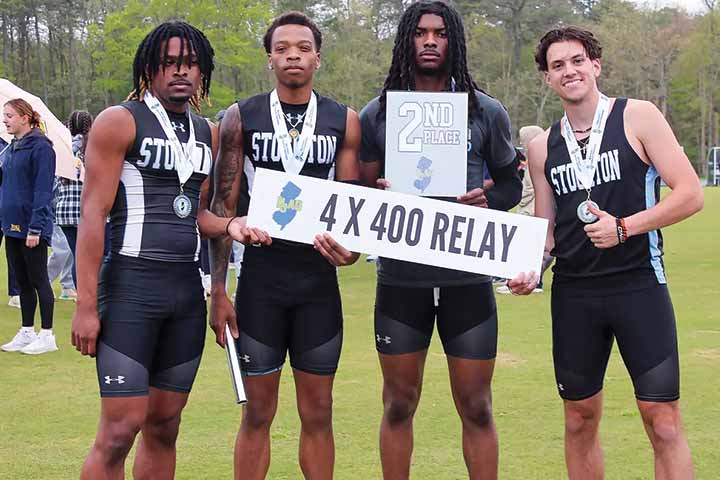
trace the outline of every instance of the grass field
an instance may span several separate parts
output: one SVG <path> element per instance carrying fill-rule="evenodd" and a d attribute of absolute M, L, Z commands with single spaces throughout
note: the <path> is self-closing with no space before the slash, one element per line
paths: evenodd
<path fill-rule="evenodd" d="M 94 437 L 100 405 L 93 360 L 81 357 L 70 345 L 69 334 L 73 303 L 57 301 L 55 329 L 61 351 L 36 357 L 0 352 L 0 479 L 77 479 L 80 467 Z M 705 210 L 682 224 L 665 230 L 666 266 L 678 323 L 684 419 L 699 479 L 716 479 L 720 470 L 718 431 L 720 427 L 720 289 L 717 278 L 720 267 L 717 245 L 720 230 L 720 189 L 706 189 Z M 548 291 L 528 298 L 499 296 L 499 353 L 494 384 L 494 411 L 500 438 L 500 477 L 504 479 L 566 479 L 563 457 L 563 428 L 561 403 L 555 391 L 552 366 Z M 372 311 L 375 280 L 374 266 L 361 261 L 340 273 L 345 315 L 345 342 L 335 389 L 336 479 L 380 479 L 377 433 L 381 412 L 380 390 L 381 378 L 372 334 Z M 241 411 L 233 402 L 225 356 L 208 334 L 204 358 L 183 421 L 178 446 L 177 479 L 227 479 L 232 477 L 232 449 Z M 423 394 L 415 425 L 415 445 L 412 479 L 466 479 L 460 444 L 460 426 L 450 397 L 446 364 L 439 342 L 435 338 L 428 357 Z M 631 383 L 616 350 L 611 359 L 605 384 L 605 407 L 602 431 L 608 479 L 652 479 L 652 455 L 635 405 Z M 271 479 L 301 479 L 297 458 L 298 424 L 290 369 L 284 372 L 279 411 L 272 430 Z M 0 341 L 7 342 L 20 326 L 20 311 L 5 306 L 0 306 Z M 4 292 L 6 273 L 2 267 L 0 289 Z"/>

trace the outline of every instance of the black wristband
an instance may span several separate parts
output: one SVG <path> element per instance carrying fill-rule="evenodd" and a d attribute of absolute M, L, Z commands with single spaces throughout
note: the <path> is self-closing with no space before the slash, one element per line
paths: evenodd
<path fill-rule="evenodd" d="M 229 236 L 229 229 L 230 225 L 234 220 L 238 218 L 237 216 L 233 216 L 228 222 L 226 226 L 225 233 L 225 234 Z"/>

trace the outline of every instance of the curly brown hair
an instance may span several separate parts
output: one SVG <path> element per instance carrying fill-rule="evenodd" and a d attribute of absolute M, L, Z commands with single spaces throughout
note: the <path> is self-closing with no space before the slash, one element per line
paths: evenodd
<path fill-rule="evenodd" d="M 589 58 L 592 60 L 600 59 L 602 54 L 602 47 L 591 31 L 575 26 L 563 26 L 551 30 L 544 34 L 540 40 L 535 53 L 535 61 L 540 72 L 548 72 L 547 51 L 551 45 L 558 42 L 569 41 L 577 41 L 582 44 Z"/>

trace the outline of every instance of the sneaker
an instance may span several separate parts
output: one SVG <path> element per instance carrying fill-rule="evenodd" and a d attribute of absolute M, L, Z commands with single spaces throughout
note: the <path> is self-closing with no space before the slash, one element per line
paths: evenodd
<path fill-rule="evenodd" d="M 13 296 L 10 296 L 8 304 L 8 306 L 20 309 L 21 308 L 20 297 L 17 295 Z"/>
<path fill-rule="evenodd" d="M 512 294 L 512 293 L 507 285 L 502 285 L 495 290 L 499 294 Z M 532 293 L 535 294 L 539 293 L 543 293 L 543 289 L 538 287 L 533 290 Z"/>
<path fill-rule="evenodd" d="M 37 335 L 33 329 L 28 331 L 21 328 L 15 336 L 11 342 L 5 344 L 0 347 L 3 351 L 12 352 L 17 351 L 21 351 L 25 347 L 32 344 L 37 339 Z"/>
<path fill-rule="evenodd" d="M 504 285 L 507 281 L 507 279 L 500 277 L 493 277 L 492 280 L 493 285 Z"/>
<path fill-rule="evenodd" d="M 376 262 L 378 257 L 374 255 L 368 255 L 366 258 L 366 262 L 371 262 L 369 263 Z"/>
<path fill-rule="evenodd" d="M 35 341 L 21 349 L 20 352 L 24 354 L 29 354 L 33 355 L 56 351 L 58 350 L 55 337 L 52 333 L 41 332 L 37 337 Z"/>
<path fill-rule="evenodd" d="M 69 300 L 76 301 L 77 299 L 77 293 L 75 289 L 73 288 L 63 288 L 59 297 L 59 299 L 64 300 Z"/>

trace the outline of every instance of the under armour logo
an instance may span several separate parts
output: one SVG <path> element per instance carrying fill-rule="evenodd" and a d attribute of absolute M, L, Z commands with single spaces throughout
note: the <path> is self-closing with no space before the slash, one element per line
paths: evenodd
<path fill-rule="evenodd" d="M 558 387 L 560 391 L 564 391 L 564 387 L 562 383 L 558 383 Z"/>
<path fill-rule="evenodd" d="M 288 113 L 287 112 L 286 117 L 291 124 L 296 125 L 301 122 L 304 118 L 305 114 L 292 113 Z"/>
<path fill-rule="evenodd" d="M 174 130 L 179 131 L 183 133 L 185 133 L 185 127 L 183 123 L 177 122 L 171 121 Z"/>
<path fill-rule="evenodd" d="M 376 334 L 376 341 L 379 343 L 391 344 L 391 337 L 387 336 L 382 337 L 378 334 Z"/>
<path fill-rule="evenodd" d="M 246 354 L 239 357 L 240 359 L 241 360 L 246 363 L 250 363 L 250 356 Z"/>
<path fill-rule="evenodd" d="M 119 376 L 115 378 L 113 378 L 109 376 L 105 376 L 104 378 L 105 380 L 105 384 L 109 385 L 113 383 L 122 384 L 126 383 L 125 382 L 125 377 L 123 376 Z"/>

